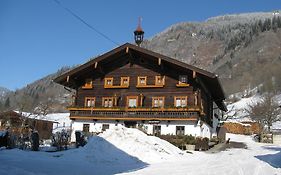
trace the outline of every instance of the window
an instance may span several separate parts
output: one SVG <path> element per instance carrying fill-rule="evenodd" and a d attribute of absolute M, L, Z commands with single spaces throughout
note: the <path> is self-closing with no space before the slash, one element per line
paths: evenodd
<path fill-rule="evenodd" d="M 152 107 L 161 108 L 159 107 L 163 108 L 164 106 L 164 97 L 153 97 L 152 100 Z"/>
<path fill-rule="evenodd" d="M 102 106 L 105 107 L 113 107 L 113 97 L 103 97 L 102 100 Z"/>
<path fill-rule="evenodd" d="M 90 124 L 83 124 L 83 132 L 89 132 Z"/>
<path fill-rule="evenodd" d="M 121 77 L 121 86 L 129 86 L 129 77 Z"/>
<path fill-rule="evenodd" d="M 88 107 L 94 107 L 95 105 L 95 97 L 86 97 L 85 100 L 85 105 L 83 106 Z"/>
<path fill-rule="evenodd" d="M 109 129 L 109 124 L 102 124 L 102 131 L 104 131 L 108 129 Z"/>
<path fill-rule="evenodd" d="M 88 89 L 93 87 L 93 84 L 92 79 L 86 79 L 84 86 L 81 87 L 84 89 Z"/>
<path fill-rule="evenodd" d="M 142 76 L 138 77 L 138 85 L 144 85 L 144 87 L 147 83 L 146 84 L 147 80 L 147 77 L 145 76 Z"/>
<path fill-rule="evenodd" d="M 174 106 L 177 107 L 187 107 L 187 96 L 178 96 L 174 97 Z"/>
<path fill-rule="evenodd" d="M 187 84 L 187 75 L 180 75 L 179 78 L 179 83 L 177 84 Z"/>
<path fill-rule="evenodd" d="M 165 76 L 155 76 L 155 85 L 164 85 L 165 83 Z"/>
<path fill-rule="evenodd" d="M 185 126 L 176 126 L 176 135 L 184 135 L 185 133 Z"/>
<path fill-rule="evenodd" d="M 107 86 L 113 86 L 113 78 L 105 78 L 104 84 L 105 88 Z"/>
<path fill-rule="evenodd" d="M 138 97 L 136 96 L 128 96 L 127 99 L 127 106 L 131 108 L 133 107 L 137 107 L 138 105 Z"/>
<path fill-rule="evenodd" d="M 161 126 L 155 125 L 153 127 L 153 135 L 156 136 L 160 136 L 161 134 Z"/>

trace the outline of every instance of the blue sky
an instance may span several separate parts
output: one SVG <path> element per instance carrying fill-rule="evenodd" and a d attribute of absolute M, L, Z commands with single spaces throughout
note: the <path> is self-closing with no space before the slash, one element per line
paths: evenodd
<path fill-rule="evenodd" d="M 32 82 L 56 71 L 63 66 L 69 66 L 84 63 L 90 58 L 108 51 L 118 46 L 107 40 L 92 30 L 72 16 L 53 0 L 0 0 L 0 86 L 8 88 L 12 90 L 23 87 Z M 77 14 L 94 27 L 105 34 L 111 39 L 121 45 L 126 42 L 133 42 L 133 32 L 136 27 L 139 15 L 143 18 L 142 25 L 145 32 L 145 38 L 149 38 L 162 31 L 171 25 L 179 22 L 194 21 L 203 21 L 210 17 L 227 14 L 250 12 L 271 11 L 281 9 L 281 2 L 278 0 L 196 0 L 192 1 L 184 0 L 118 0 L 83 0 L 79 1 L 71 0 L 57 0 L 64 6 L 70 9 Z"/>

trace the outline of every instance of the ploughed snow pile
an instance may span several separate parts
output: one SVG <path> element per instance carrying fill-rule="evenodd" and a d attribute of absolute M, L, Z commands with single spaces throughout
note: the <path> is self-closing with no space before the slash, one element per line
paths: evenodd
<path fill-rule="evenodd" d="M 161 162 L 167 160 L 171 161 L 181 157 L 184 153 L 178 148 L 166 141 L 154 136 L 149 136 L 137 129 L 121 127 L 119 126 L 107 130 L 103 133 L 98 136 L 103 138 L 128 154 L 137 158 L 144 162 L 149 163 Z"/>
<path fill-rule="evenodd" d="M 133 164 L 140 163 L 142 162 L 135 157 L 134 157 L 121 150 L 103 138 L 98 136 L 93 136 L 95 137 L 90 138 L 88 142 L 84 147 L 80 147 L 79 149 L 71 150 L 70 150 L 63 155 L 66 157 L 72 159 L 76 159 L 78 158 L 82 160 L 85 159 L 89 162 L 91 163 L 100 164 L 113 164 L 111 163 L 118 164 L 124 164 L 126 161 L 126 164 Z"/>

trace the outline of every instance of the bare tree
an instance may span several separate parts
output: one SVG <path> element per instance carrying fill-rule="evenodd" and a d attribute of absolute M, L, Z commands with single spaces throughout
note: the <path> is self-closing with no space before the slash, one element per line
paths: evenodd
<path fill-rule="evenodd" d="M 53 103 L 53 101 L 49 99 L 49 100 L 42 101 L 38 103 L 33 112 L 33 114 L 38 116 L 42 115 L 40 116 L 45 116 L 51 111 Z"/>
<path fill-rule="evenodd" d="M 235 108 L 234 110 L 234 106 L 232 106 L 230 110 L 229 108 L 228 111 L 222 116 L 221 120 L 224 121 L 228 121 L 226 120 L 231 119 L 237 115 L 238 112 Z"/>
<path fill-rule="evenodd" d="M 274 95 L 270 93 L 266 93 L 262 99 L 258 102 L 254 104 L 249 105 L 249 109 L 246 109 L 246 110 L 251 118 L 252 119 L 255 121 L 259 122 L 263 127 L 266 125 L 269 133 L 271 128 L 274 122 L 279 121 L 281 120 L 280 116 L 279 116 L 281 111 L 279 106 L 277 102 L 274 101 Z"/>

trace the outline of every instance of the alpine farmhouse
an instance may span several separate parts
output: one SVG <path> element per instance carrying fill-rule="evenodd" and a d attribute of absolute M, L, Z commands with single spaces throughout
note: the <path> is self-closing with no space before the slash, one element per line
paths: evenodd
<path fill-rule="evenodd" d="M 126 43 L 84 64 L 65 73 L 54 80 L 55 82 L 64 86 L 75 90 L 75 94 L 73 97 L 73 103 L 68 108 L 72 122 L 72 141 L 75 137 L 74 133 L 77 130 L 88 132 L 99 132 L 118 125 L 122 125 L 126 127 L 135 127 L 140 128 L 149 134 L 157 135 L 164 134 L 183 135 L 181 134 L 206 137 L 210 138 L 216 131 L 221 110 L 226 111 L 226 107 L 223 101 L 225 97 L 224 93 L 218 78 L 215 74 L 209 72 L 132 44 Z"/>

